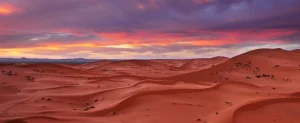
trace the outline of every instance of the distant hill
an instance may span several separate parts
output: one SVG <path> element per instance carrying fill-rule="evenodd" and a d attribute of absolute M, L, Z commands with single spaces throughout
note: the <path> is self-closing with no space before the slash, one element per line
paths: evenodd
<path fill-rule="evenodd" d="M 285 50 L 281 49 L 259 49 L 253 50 L 239 55 L 232 58 L 222 63 L 207 69 L 185 74 L 180 75 L 172 77 L 170 79 L 186 81 L 195 81 L 199 80 L 204 81 L 226 81 L 231 78 L 235 78 L 235 81 L 239 79 L 239 77 L 245 80 L 247 80 L 246 76 L 254 78 L 259 75 L 263 76 L 263 74 L 272 75 L 276 75 L 274 76 L 281 79 L 288 78 L 293 78 L 295 74 L 289 74 L 285 75 L 284 73 L 294 73 L 298 72 L 299 63 L 300 59 L 300 54 Z M 240 75 L 234 77 L 231 75 Z M 237 73 L 239 74 L 232 74 Z"/>
<path fill-rule="evenodd" d="M 300 49 L 295 49 L 297 50 L 293 50 L 290 52 L 299 53 L 300 53 Z"/>

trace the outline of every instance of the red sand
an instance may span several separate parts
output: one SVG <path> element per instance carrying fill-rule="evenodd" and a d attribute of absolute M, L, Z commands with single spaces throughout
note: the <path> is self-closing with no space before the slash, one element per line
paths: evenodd
<path fill-rule="evenodd" d="M 300 49 L 298 49 L 296 50 L 291 51 L 295 53 L 300 53 Z"/>
<path fill-rule="evenodd" d="M 299 50 L 291 51 L 287 51 L 280 49 L 260 49 L 245 53 L 230 59 L 222 57 L 217 57 L 210 59 L 172 60 L 144 60 L 104 61 L 80 65 L 38 64 L 16 65 L 0 64 L 0 122 L 9 123 L 80 123 L 84 122 L 89 123 L 199 123 L 299 123 L 300 103 L 300 57 Z"/>

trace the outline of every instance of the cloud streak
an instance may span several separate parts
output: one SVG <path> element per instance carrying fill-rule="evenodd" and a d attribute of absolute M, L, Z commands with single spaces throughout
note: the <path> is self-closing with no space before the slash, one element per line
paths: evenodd
<path fill-rule="evenodd" d="M 299 46 L 300 32 L 300 4 L 299 0 L 220 0 L 132 0 L 128 1 L 120 0 L 113 0 L 109 1 L 105 0 L 33 0 L 29 2 L 22 0 L 2 0 L 0 3 L 0 51 L 3 55 L 0 57 L 20 57 L 20 56 L 57 58 L 64 57 L 111 58 L 115 57 L 134 58 L 185 58 L 204 57 L 217 55 L 228 56 L 232 56 L 238 52 L 246 51 L 252 48 L 256 48 L 260 46 L 271 47 L 279 47 L 289 49 L 297 48 Z"/>

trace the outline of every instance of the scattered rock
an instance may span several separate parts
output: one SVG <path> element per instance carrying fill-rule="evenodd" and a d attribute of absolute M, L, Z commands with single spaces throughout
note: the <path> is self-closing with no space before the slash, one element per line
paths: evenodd
<path fill-rule="evenodd" d="M 232 102 L 224 102 L 230 106 L 232 106 Z"/>

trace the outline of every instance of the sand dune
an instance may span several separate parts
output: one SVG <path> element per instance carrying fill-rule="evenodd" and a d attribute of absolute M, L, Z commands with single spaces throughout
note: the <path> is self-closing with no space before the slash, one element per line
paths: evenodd
<path fill-rule="evenodd" d="M 296 51 L 288 51 L 280 49 L 258 49 L 237 56 L 232 58 L 218 57 L 206 59 L 164 60 L 135 60 L 111 61 L 105 60 L 97 62 L 79 65 L 57 64 L 0 64 L 0 123 L 80 123 L 84 122 L 93 123 L 186 123 L 266 123 L 270 122 L 283 123 L 296 123 L 300 122 L 299 118 L 297 117 L 300 112 L 299 104 L 300 100 L 300 54 Z"/>
<path fill-rule="evenodd" d="M 300 49 L 296 49 L 298 50 L 293 50 L 290 52 L 299 53 L 300 53 Z"/>
<path fill-rule="evenodd" d="M 88 63 L 76 66 L 74 68 L 85 70 L 87 70 L 92 69 L 96 67 L 100 67 L 107 64 L 111 63 L 111 61 L 107 60 L 101 60 L 101 61 L 90 63 Z"/>
<path fill-rule="evenodd" d="M 289 82 L 294 81 L 299 79 L 299 77 L 295 76 L 299 71 L 300 55 L 287 51 L 280 49 L 261 49 L 248 52 L 232 58 L 220 64 L 211 67 L 207 69 L 181 75 L 170 77 L 170 79 L 186 81 L 199 81 L 199 80 L 203 81 L 220 82 L 233 81 L 237 81 L 266 84 L 265 81 L 274 82 Z"/>
<path fill-rule="evenodd" d="M 218 64 L 223 62 L 228 59 L 224 57 L 218 57 L 220 58 L 205 59 L 201 59 L 179 60 L 131 60 L 117 61 L 105 62 L 105 64 L 94 65 L 96 64 L 94 62 L 93 64 L 88 66 L 93 66 L 87 71 L 99 74 L 112 75 L 131 75 L 138 76 L 153 77 L 158 78 L 172 76 L 190 72 L 200 70 L 207 68 L 213 64 Z"/>
<path fill-rule="evenodd" d="M 241 107 L 236 110 L 233 116 L 233 123 L 254 123 L 252 122 L 259 123 L 273 122 L 286 123 L 295 123 L 299 122 L 299 119 L 297 114 L 300 113 L 300 98 L 276 98 L 274 99 L 267 99 L 260 101 L 248 104 Z"/>
<path fill-rule="evenodd" d="M 213 66 L 211 65 L 216 65 L 221 63 L 229 59 L 225 57 L 213 57 L 215 58 L 197 59 L 193 59 L 189 60 L 185 63 L 180 66 L 180 69 L 194 69 L 201 70 L 203 70 L 198 68 L 203 68 L 203 69 Z"/>

